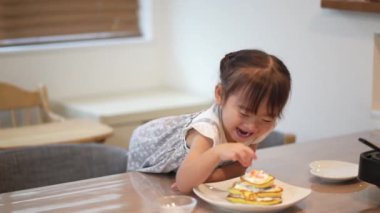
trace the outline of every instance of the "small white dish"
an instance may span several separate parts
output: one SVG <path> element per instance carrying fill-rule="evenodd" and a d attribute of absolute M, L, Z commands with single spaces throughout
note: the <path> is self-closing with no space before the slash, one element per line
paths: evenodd
<path fill-rule="evenodd" d="M 196 199 L 192 197 L 184 195 L 169 195 L 171 196 L 167 196 L 159 197 L 157 200 L 159 206 L 160 212 L 165 213 L 179 213 L 177 212 L 186 213 L 192 213 L 197 203 Z"/>
<path fill-rule="evenodd" d="M 358 174 L 358 165 L 356 164 L 342 161 L 330 160 L 317 160 L 319 161 L 314 161 L 309 164 L 310 168 L 311 168 L 310 173 L 315 176 L 324 180 L 329 181 L 336 182 L 347 181 L 356 178 Z"/>
<path fill-rule="evenodd" d="M 239 180 L 239 177 L 228 180 L 214 183 L 201 184 L 193 189 L 193 192 L 199 197 L 209 203 L 224 209 L 232 210 L 234 212 L 238 211 L 243 212 L 277 212 L 287 208 L 301 201 L 311 194 L 311 190 L 310 189 L 299 187 L 285 183 L 279 180 L 275 179 L 275 185 L 279 186 L 283 188 L 283 192 L 282 197 L 283 201 L 282 203 L 268 206 L 261 205 L 243 204 L 233 203 L 229 202 L 226 198 L 228 194 L 228 190 L 233 184 L 235 182 Z M 209 189 L 211 188 L 206 186 L 208 185 L 222 190 Z"/>

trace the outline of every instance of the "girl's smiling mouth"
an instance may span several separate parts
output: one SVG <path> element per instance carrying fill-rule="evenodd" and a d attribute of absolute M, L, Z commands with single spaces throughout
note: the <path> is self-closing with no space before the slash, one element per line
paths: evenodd
<path fill-rule="evenodd" d="M 236 128 L 237 135 L 242 138 L 248 138 L 254 134 L 251 132 L 245 131 L 239 128 Z"/>

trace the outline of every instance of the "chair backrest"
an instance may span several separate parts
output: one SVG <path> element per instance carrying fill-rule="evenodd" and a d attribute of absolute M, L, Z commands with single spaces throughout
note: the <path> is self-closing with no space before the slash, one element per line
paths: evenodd
<path fill-rule="evenodd" d="M 0 193 L 50 185 L 103 176 L 108 175 L 126 172 L 127 167 L 128 153 L 126 149 L 116 147 L 102 144 L 93 144 L 74 144 L 52 145 L 24 148 L 2 151 L 0 153 Z"/>
<path fill-rule="evenodd" d="M 0 127 L 6 127 L 10 126 L 14 127 L 54 121 L 63 119 L 64 118 L 52 112 L 50 108 L 48 100 L 47 89 L 45 85 L 41 85 L 34 91 L 28 91 L 13 85 L 4 82 L 0 82 L 0 123 Z"/>
<path fill-rule="evenodd" d="M 282 145 L 287 144 L 295 143 L 296 139 L 296 135 L 292 133 L 284 133 L 276 130 L 272 132 L 260 143 L 259 143 L 257 147 L 258 149 L 263 148 L 269 147 Z"/>

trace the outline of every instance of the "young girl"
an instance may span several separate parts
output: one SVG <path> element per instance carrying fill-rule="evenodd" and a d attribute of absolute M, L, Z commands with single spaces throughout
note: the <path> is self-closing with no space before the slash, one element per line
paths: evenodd
<path fill-rule="evenodd" d="M 190 192 L 192 188 L 204 182 L 214 182 L 228 179 L 242 175 L 256 157 L 255 152 L 257 143 L 261 142 L 275 127 L 277 118 L 281 117 L 282 111 L 288 99 L 291 87 L 291 79 L 290 74 L 285 65 L 276 57 L 259 50 L 241 50 L 227 54 L 220 62 L 220 81 L 215 88 L 215 104 L 205 111 L 183 115 L 166 117 L 151 121 L 137 128 L 132 135 L 129 148 L 128 170 L 155 173 L 161 173 L 176 172 L 176 181 L 173 186 L 181 192 Z"/>

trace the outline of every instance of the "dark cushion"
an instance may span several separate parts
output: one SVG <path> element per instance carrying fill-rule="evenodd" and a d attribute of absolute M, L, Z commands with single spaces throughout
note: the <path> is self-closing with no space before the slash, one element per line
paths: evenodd
<path fill-rule="evenodd" d="M 277 131 L 274 131 L 270 133 L 262 142 L 258 144 L 257 148 L 259 149 L 260 148 L 272 147 L 273 146 L 284 145 L 285 143 L 285 134 L 281 132 Z"/>
<path fill-rule="evenodd" d="M 39 146 L 0 151 L 0 193 L 30 188 L 43 186 L 91 178 L 120 173 L 126 172 L 128 152 L 124 149 L 102 144 L 65 144 L 63 145 L 55 145 Z"/>

